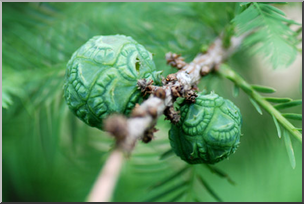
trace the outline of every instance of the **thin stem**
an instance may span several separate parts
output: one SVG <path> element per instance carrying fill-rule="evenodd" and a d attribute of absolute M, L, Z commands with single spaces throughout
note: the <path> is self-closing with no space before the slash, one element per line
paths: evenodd
<path fill-rule="evenodd" d="M 122 151 L 118 149 L 114 149 L 116 150 L 112 151 L 100 173 L 97 178 L 93 187 L 88 197 L 87 201 L 90 202 L 109 202 L 111 198 L 116 182 L 119 176 L 124 159 L 124 156 Z"/>
<path fill-rule="evenodd" d="M 251 85 L 246 82 L 242 77 L 232 70 L 229 66 L 225 64 L 220 67 L 221 68 L 217 70 L 217 73 L 226 78 L 230 80 L 238 86 L 248 95 L 255 101 L 271 115 L 273 115 L 282 126 L 288 131 L 297 139 L 302 143 L 302 135 L 287 119 L 283 117 L 281 113 L 276 109 L 262 96 L 251 87 Z"/>

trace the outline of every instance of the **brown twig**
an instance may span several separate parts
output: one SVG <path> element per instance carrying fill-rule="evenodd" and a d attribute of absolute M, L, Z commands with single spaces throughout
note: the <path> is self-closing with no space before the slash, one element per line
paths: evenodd
<path fill-rule="evenodd" d="M 111 129 L 105 129 L 112 134 L 116 139 L 117 149 L 113 151 L 107 161 L 90 194 L 88 201 L 109 201 L 112 194 L 114 184 L 117 179 L 121 165 L 122 164 L 117 164 L 123 162 L 121 150 L 129 155 L 134 148 L 137 140 L 147 141 L 147 134 L 149 134 L 149 142 L 153 137 L 153 133 L 157 119 L 164 113 L 171 122 L 177 122 L 179 119 L 173 108 L 173 103 L 177 97 L 184 97 L 193 102 L 195 101 L 195 94 L 193 90 L 197 85 L 201 77 L 206 75 L 216 68 L 231 54 L 238 48 L 245 36 L 231 38 L 231 45 L 229 49 L 224 49 L 220 38 L 216 39 L 207 52 L 196 56 L 192 62 L 188 64 L 184 62 L 180 55 L 170 53 L 166 55 L 168 64 L 170 64 L 179 69 L 177 73 L 168 75 L 166 79 L 163 80 L 163 86 L 159 87 L 152 85 L 153 81 L 139 80 L 138 83 L 139 89 L 145 94 L 151 94 L 149 98 L 140 105 L 137 105 L 134 109 L 130 118 L 125 120 L 119 124 L 117 124 L 118 119 L 112 118 L 113 123 L 109 120 L 106 122 Z M 123 134 L 119 131 L 116 130 L 123 130 Z"/>

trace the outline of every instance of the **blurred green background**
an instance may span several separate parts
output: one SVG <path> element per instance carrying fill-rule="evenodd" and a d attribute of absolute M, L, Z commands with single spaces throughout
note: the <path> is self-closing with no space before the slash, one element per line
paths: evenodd
<path fill-rule="evenodd" d="M 73 52 L 93 36 L 98 35 L 124 34 L 130 36 L 143 45 L 152 53 L 158 70 L 164 70 L 164 76 L 176 70 L 166 65 L 165 54 L 170 51 L 182 54 L 188 62 L 199 52 L 202 45 L 207 45 L 214 40 L 230 21 L 236 8 L 236 3 L 3 3 L 2 16 L 2 54 L 2 155 L 3 201 L 84 201 L 105 161 L 112 146 L 112 139 L 105 133 L 87 126 L 71 113 L 64 101 L 62 89 L 66 64 Z M 294 171 L 290 165 L 283 140 L 278 138 L 272 118 L 265 111 L 262 116 L 257 113 L 243 92 L 235 99 L 232 93 L 232 83 L 215 75 L 209 75 L 202 80 L 199 86 L 200 90 L 212 90 L 235 103 L 241 110 L 243 118 L 241 145 L 234 155 L 227 160 L 214 165 L 224 171 L 236 182 L 235 187 L 211 172 L 203 165 L 197 167 L 200 173 L 213 190 L 225 201 L 235 202 L 240 201 L 275 201 L 302 202 L 302 145 L 292 137 L 297 165 Z M 162 117 L 157 124 L 158 131 L 155 140 L 148 144 L 139 143 L 131 157 L 124 165 L 112 201 L 142 201 L 146 200 L 164 189 L 150 190 L 150 186 L 168 176 L 186 164 L 177 157 L 172 156 L 164 160 L 159 160 L 159 155 L 170 148 L 168 138 L 169 122 Z M 300 74 L 289 73 L 301 73 L 302 60 L 301 56 L 289 69 L 273 70 L 257 56 L 253 57 L 244 50 L 240 50 L 229 59 L 228 63 L 250 83 L 272 86 L 279 91 L 273 96 L 288 97 L 295 99 L 302 98 Z M 194 180 L 194 184 L 188 187 L 187 193 L 197 195 L 201 201 L 216 201 L 203 186 Z M 301 4 L 292 4 L 285 7 L 302 16 Z M 181 175 L 178 180 L 168 184 L 167 189 L 181 180 L 188 180 L 187 175 Z M 301 113 L 302 107 L 286 110 Z M 174 195 L 168 195 L 158 201 L 167 201 Z M 297 127 L 301 127 L 301 121 L 292 121 Z"/>

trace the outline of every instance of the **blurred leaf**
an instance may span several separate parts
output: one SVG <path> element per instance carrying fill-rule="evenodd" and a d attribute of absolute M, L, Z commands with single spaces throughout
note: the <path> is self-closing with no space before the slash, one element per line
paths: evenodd
<path fill-rule="evenodd" d="M 256 101 L 251 98 L 250 99 L 249 97 L 250 101 L 257 111 L 258 113 L 262 115 L 263 114 L 261 109 L 259 105 L 258 105 Z"/>
<path fill-rule="evenodd" d="M 165 152 L 162 154 L 161 153 L 160 160 L 163 160 L 173 155 L 174 155 L 173 149 L 169 149 L 169 150 Z"/>
<path fill-rule="evenodd" d="M 199 3 L 195 2 L 196 3 L 192 3 L 192 7 L 196 13 L 196 16 L 207 26 L 213 29 L 213 30 L 208 32 L 213 32 L 217 35 L 219 35 L 234 17 L 234 12 L 236 5 L 236 3 L 210 2 L 203 3 Z M 216 10 L 221 10 L 226 12 L 213 12 Z"/>
<path fill-rule="evenodd" d="M 282 114 L 285 118 L 297 120 L 302 120 L 302 114 L 288 113 L 282 113 Z"/>
<path fill-rule="evenodd" d="M 251 87 L 255 90 L 259 92 L 266 93 L 272 93 L 276 92 L 276 90 L 270 87 L 268 87 L 257 85 L 251 85 Z"/>
<path fill-rule="evenodd" d="M 245 6 L 251 4 L 251 2 L 244 2 L 240 3 L 240 6 Z"/>
<path fill-rule="evenodd" d="M 151 185 L 151 189 L 157 188 L 177 178 L 182 174 L 186 172 L 188 169 L 189 171 L 189 166 L 185 166 L 184 168 L 179 171 L 178 171 L 170 176 L 169 176 L 164 180 L 159 182 L 152 186 Z"/>
<path fill-rule="evenodd" d="M 174 186 L 165 191 L 163 191 L 155 196 L 143 202 L 152 202 L 158 200 L 163 197 L 168 195 L 176 191 L 177 190 L 182 189 L 186 187 L 188 183 L 188 181 L 182 181 L 184 182 L 180 182 L 180 184 Z"/>
<path fill-rule="evenodd" d="M 187 193 L 186 190 L 184 190 L 179 193 L 174 197 L 167 202 L 175 202 L 181 198 Z"/>
<path fill-rule="evenodd" d="M 7 109 L 12 103 L 13 103 L 11 97 L 7 94 L 9 93 L 3 92 L 2 93 L 2 107 Z"/>
<path fill-rule="evenodd" d="M 239 95 L 239 87 L 236 85 L 234 85 L 233 92 L 233 96 L 236 97 Z"/>
<path fill-rule="evenodd" d="M 22 88 L 21 88 L 25 80 L 24 78 L 26 78 L 26 75 L 18 74 L 14 74 L 12 70 L 10 68 L 4 67 L 3 68 L 2 88 L 2 107 L 5 108 L 9 108 L 13 103 L 13 96 L 20 97 L 24 96 L 24 94 Z"/>
<path fill-rule="evenodd" d="M 265 97 L 264 99 L 269 102 L 278 103 L 282 103 L 289 102 L 293 99 L 287 98 L 283 98 L 269 97 Z"/>
<path fill-rule="evenodd" d="M 302 105 L 302 100 L 292 100 L 294 101 L 287 102 L 282 104 L 276 105 L 274 107 L 279 110 L 282 109 L 288 108 L 300 105 Z"/>
<path fill-rule="evenodd" d="M 228 174 L 217 168 L 213 166 L 206 164 L 206 166 L 210 169 L 212 173 L 214 173 L 223 178 L 226 178 L 230 184 L 235 185 L 237 184 L 230 178 Z"/>
<path fill-rule="evenodd" d="M 288 133 L 284 128 L 283 133 L 283 135 L 285 143 L 285 144 L 287 151 L 290 162 L 291 165 L 294 170 L 296 165 L 294 151 L 292 145 L 289 134 Z"/>
<path fill-rule="evenodd" d="M 280 139 L 281 137 L 281 130 L 278 122 L 276 118 L 274 118 L 276 117 L 272 115 L 274 122 L 275 125 L 277 130 L 278 136 Z"/>
<path fill-rule="evenodd" d="M 274 68 L 278 68 L 280 66 L 289 66 L 295 59 L 297 52 L 297 48 L 298 40 L 294 36 L 295 32 L 290 29 L 285 23 L 291 24 L 300 25 L 294 21 L 288 19 L 282 16 L 283 12 L 276 8 L 271 5 L 255 2 L 249 4 L 247 3 L 245 4 L 250 6 L 240 14 L 236 16 L 233 20 L 236 24 L 237 30 L 237 34 L 240 35 L 246 33 L 251 33 L 244 41 L 243 45 L 250 48 L 250 49 L 253 54 L 258 53 L 263 53 L 265 58 L 269 58 Z"/>
<path fill-rule="evenodd" d="M 219 202 L 223 202 L 219 196 L 213 191 L 209 185 L 200 175 L 197 175 L 198 179 L 200 182 L 213 197 Z"/>

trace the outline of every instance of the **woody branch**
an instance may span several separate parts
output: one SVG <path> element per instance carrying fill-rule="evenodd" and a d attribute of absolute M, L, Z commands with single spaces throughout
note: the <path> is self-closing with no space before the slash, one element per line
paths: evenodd
<path fill-rule="evenodd" d="M 123 161 L 123 153 L 129 155 L 135 147 L 137 141 L 141 140 L 146 143 L 152 140 L 153 134 L 156 130 L 155 127 L 157 119 L 163 114 L 173 123 L 179 122 L 179 114 L 173 109 L 173 104 L 177 97 L 184 97 L 187 102 L 195 102 L 196 95 L 194 91 L 201 77 L 206 75 L 212 71 L 218 69 L 221 63 L 238 48 L 245 36 L 231 37 L 231 45 L 227 50 L 223 46 L 222 38 L 217 38 L 209 48 L 207 52 L 198 54 L 191 63 L 185 63 L 179 55 L 170 53 L 166 55 L 167 63 L 179 69 L 176 73 L 168 75 L 163 81 L 163 86 L 153 86 L 153 81 L 139 80 L 138 86 L 144 94 L 150 94 L 150 97 L 140 105 L 137 104 L 132 111 L 130 118 L 127 118 L 121 115 L 114 115 L 109 117 L 104 124 L 104 129 L 112 135 L 116 141 L 116 150 L 110 155 L 93 188 L 88 198 L 88 201 L 109 201 Z M 107 191 L 103 191 L 100 189 L 107 189 Z M 108 170 L 115 168 L 115 170 L 111 171 Z"/>
<path fill-rule="evenodd" d="M 149 98 L 140 105 L 136 106 L 131 113 L 131 117 L 127 119 L 121 116 L 113 116 L 105 122 L 105 129 L 115 137 L 117 142 L 117 147 L 123 149 L 125 152 L 130 153 L 134 147 L 137 140 L 140 139 L 146 142 L 150 141 L 149 129 L 153 128 L 158 118 L 163 114 L 174 123 L 179 121 L 178 115 L 173 108 L 173 103 L 177 97 L 183 97 L 190 102 L 195 102 L 195 88 L 201 77 L 206 75 L 214 69 L 216 70 L 223 61 L 238 48 L 243 38 L 244 37 L 233 37 L 231 40 L 231 45 L 228 49 L 224 49 L 220 38 L 215 40 L 206 53 L 198 54 L 191 63 L 187 64 L 183 60 L 179 55 L 168 53 L 166 57 L 168 63 L 178 68 L 178 72 L 168 75 L 163 81 L 163 86 L 160 87 L 152 85 L 151 81 L 141 80 L 138 81 L 138 86 L 144 94 L 151 94 Z"/>

